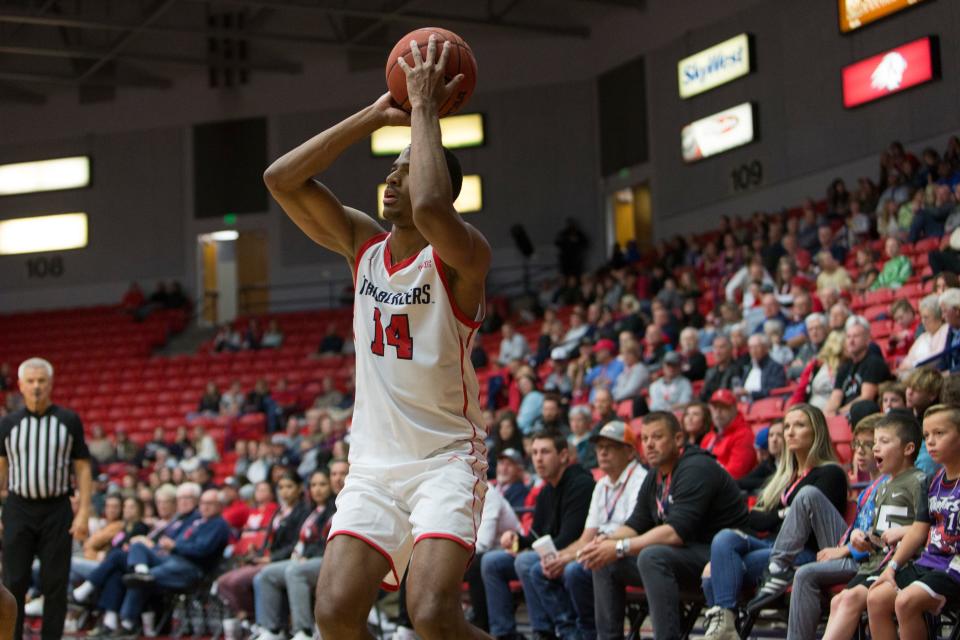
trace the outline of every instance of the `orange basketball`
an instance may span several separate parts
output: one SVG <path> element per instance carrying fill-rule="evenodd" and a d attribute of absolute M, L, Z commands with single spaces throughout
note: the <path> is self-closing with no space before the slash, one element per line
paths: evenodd
<path fill-rule="evenodd" d="M 395 102 L 406 111 L 410 111 L 405 72 L 398 62 L 398 58 L 403 57 L 409 66 L 415 66 L 410 43 L 414 40 L 418 43 L 422 59 L 426 59 L 429 36 L 435 34 L 437 47 L 436 56 L 437 61 L 441 53 L 444 40 L 451 42 L 445 73 L 445 82 L 450 82 L 457 74 L 464 73 L 464 78 L 456 90 L 440 108 L 438 113 L 442 117 L 455 113 L 465 106 L 474 90 L 477 78 L 477 64 L 472 51 L 467 43 L 455 33 L 441 28 L 429 27 L 418 29 L 406 35 L 398 41 L 389 55 L 386 66 L 386 79 L 388 88 Z"/>

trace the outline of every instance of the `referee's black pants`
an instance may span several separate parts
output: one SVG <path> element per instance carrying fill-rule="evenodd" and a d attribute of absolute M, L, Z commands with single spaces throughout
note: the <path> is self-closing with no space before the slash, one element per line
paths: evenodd
<path fill-rule="evenodd" d="M 25 499 L 11 493 L 3 508 L 3 565 L 4 583 L 16 598 L 18 608 L 15 638 L 22 639 L 24 599 L 32 578 L 32 564 L 35 556 L 40 560 L 40 586 L 44 599 L 41 638 L 45 640 L 53 640 L 62 638 L 67 608 L 67 598 L 71 561 L 72 541 L 69 531 L 74 517 L 68 497 L 38 500 Z"/>

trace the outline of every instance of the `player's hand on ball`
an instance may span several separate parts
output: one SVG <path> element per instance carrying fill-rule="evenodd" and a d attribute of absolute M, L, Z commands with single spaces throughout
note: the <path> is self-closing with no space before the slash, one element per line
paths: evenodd
<path fill-rule="evenodd" d="M 436 36 L 430 35 L 428 43 L 426 58 L 422 57 L 416 41 L 411 41 L 411 51 L 414 62 L 414 67 L 409 66 L 403 57 L 398 58 L 398 63 L 405 72 L 407 80 L 407 87 L 411 108 L 427 105 L 435 112 L 437 107 L 445 103 L 448 97 L 452 94 L 463 79 L 463 74 L 458 74 L 449 83 L 445 82 L 445 71 L 451 44 L 445 40 L 438 61 L 437 54 Z"/>
<path fill-rule="evenodd" d="M 373 105 L 374 109 L 383 117 L 384 121 L 383 126 L 410 126 L 410 114 L 397 107 L 396 103 L 389 92 L 386 92 L 375 101 Z"/>

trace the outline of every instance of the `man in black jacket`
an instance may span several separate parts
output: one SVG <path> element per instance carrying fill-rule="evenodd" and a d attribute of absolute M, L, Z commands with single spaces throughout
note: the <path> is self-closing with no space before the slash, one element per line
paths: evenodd
<path fill-rule="evenodd" d="M 591 474 L 578 464 L 571 465 L 567 441 L 563 435 L 551 433 L 536 433 L 532 443 L 532 456 L 535 468 L 544 483 L 536 502 L 532 527 L 529 536 L 513 531 L 505 532 L 501 539 L 502 550 L 488 552 L 482 557 L 481 570 L 486 591 L 491 634 L 500 640 L 517 638 L 513 602 L 508 582 L 519 579 L 522 583 L 535 638 L 553 638 L 556 631 L 560 638 L 577 637 L 576 616 L 571 606 L 559 610 L 546 602 L 532 585 L 530 573 L 542 570 L 538 553 L 529 549 L 538 537 L 550 535 L 557 550 L 565 548 L 580 537 L 587 517 L 594 484 Z M 562 581 L 556 580 L 557 589 L 565 593 Z"/>
<path fill-rule="evenodd" d="M 641 487 L 634 512 L 621 527 L 610 536 L 598 536 L 580 552 L 580 562 L 593 571 L 597 637 L 603 640 L 622 640 L 625 609 L 625 586 L 630 585 L 644 586 L 656 640 L 675 639 L 682 635 L 679 607 L 681 586 L 698 592 L 701 573 L 710 557 L 710 543 L 717 532 L 725 528 L 743 528 L 747 521 L 747 509 L 735 481 L 710 454 L 697 447 L 684 447 L 684 435 L 676 416 L 667 412 L 653 412 L 644 417 L 642 435 L 644 451 L 651 470 Z"/>
<path fill-rule="evenodd" d="M 720 389 L 732 389 L 734 379 L 741 375 L 742 369 L 736 365 L 733 359 L 733 349 L 730 339 L 724 335 L 717 335 L 713 342 L 713 353 L 715 357 L 715 364 L 707 370 L 700 396 L 702 402 L 708 402 L 714 391 Z"/>

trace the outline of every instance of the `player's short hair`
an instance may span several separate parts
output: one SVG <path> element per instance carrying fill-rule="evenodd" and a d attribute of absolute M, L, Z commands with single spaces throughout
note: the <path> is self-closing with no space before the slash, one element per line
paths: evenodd
<path fill-rule="evenodd" d="M 892 411 L 878 419 L 875 424 L 875 429 L 891 429 L 900 440 L 902 445 L 914 442 L 915 448 L 911 458 L 915 460 L 920 450 L 922 439 L 922 430 L 919 422 L 910 410 L 901 409 Z"/>
<path fill-rule="evenodd" d="M 533 434 L 532 441 L 541 440 L 548 440 L 552 442 L 558 454 L 563 451 L 568 449 L 569 444 L 565 436 L 556 431 L 542 430 Z"/>
<path fill-rule="evenodd" d="M 49 378 L 53 378 L 54 372 L 52 364 L 45 359 L 38 357 L 32 357 L 21 363 L 18 369 L 18 379 L 23 380 L 28 369 L 38 368 L 43 369 Z"/>
<path fill-rule="evenodd" d="M 905 386 L 913 389 L 931 394 L 938 399 L 944 386 L 944 378 L 939 372 L 930 367 L 921 367 L 910 372 L 905 381 Z"/>
<path fill-rule="evenodd" d="M 674 435 L 680 432 L 682 428 L 680 423 L 675 414 L 671 412 L 661 411 L 654 411 L 647 414 L 643 417 L 643 424 L 646 425 L 658 422 L 662 422 L 666 424 L 671 435 Z"/>

